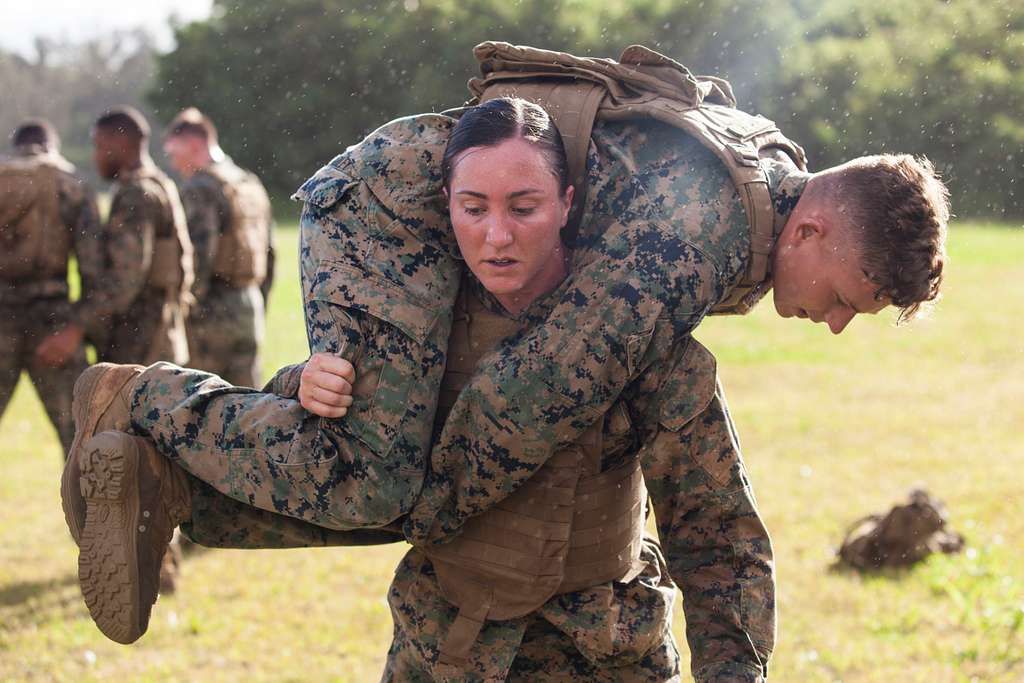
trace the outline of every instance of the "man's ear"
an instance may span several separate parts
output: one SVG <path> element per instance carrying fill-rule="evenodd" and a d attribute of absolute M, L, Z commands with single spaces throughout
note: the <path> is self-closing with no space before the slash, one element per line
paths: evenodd
<path fill-rule="evenodd" d="M 574 194 L 574 187 L 570 184 L 566 189 L 564 196 L 564 206 L 562 220 L 563 227 L 567 222 L 572 205 Z"/>
<path fill-rule="evenodd" d="M 801 218 L 794 232 L 794 239 L 798 242 L 802 242 L 811 240 L 824 238 L 830 231 L 830 226 L 823 216 L 819 213 L 814 213 Z"/>
<path fill-rule="evenodd" d="M 450 199 L 449 194 L 447 187 L 443 187 L 442 189 L 446 202 L 446 203 L 450 203 Z"/>

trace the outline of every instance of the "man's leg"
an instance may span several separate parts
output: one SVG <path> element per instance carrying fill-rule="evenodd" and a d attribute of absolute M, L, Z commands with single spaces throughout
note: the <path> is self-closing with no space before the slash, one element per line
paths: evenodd
<path fill-rule="evenodd" d="M 0 418 L 3 415 L 17 385 L 21 373 L 24 350 L 24 334 L 18 321 L 24 321 L 18 310 L 5 306 L 0 306 L 0 347 L 3 351 L 0 355 Z"/>
<path fill-rule="evenodd" d="M 401 515 L 414 496 L 415 472 L 407 473 L 400 462 L 380 458 L 344 429 L 344 418 L 329 420 L 309 414 L 296 400 L 231 385 L 215 375 L 162 363 L 148 367 L 134 382 L 131 394 L 130 423 L 132 432 L 151 439 L 159 451 L 193 475 L 228 496 L 252 506 L 340 530 L 383 526 Z"/>
<path fill-rule="evenodd" d="M 264 329 L 262 297 L 257 287 L 253 285 L 242 289 L 219 288 L 211 293 L 202 306 L 193 312 L 188 325 L 188 332 L 190 355 L 189 366 L 215 374 L 233 385 L 243 387 L 260 387 L 259 345 L 263 337 Z"/>
<path fill-rule="evenodd" d="M 26 364 L 27 369 L 50 420 L 56 429 L 62 445 L 63 454 L 66 459 L 74 437 L 74 423 L 72 413 L 72 400 L 74 383 L 87 366 L 87 362 L 84 347 L 80 347 L 70 359 L 61 367 L 53 368 L 29 360 Z M 56 332 L 63 328 L 68 318 L 69 305 L 65 302 L 60 302 L 53 306 L 40 306 L 36 315 L 38 324 L 26 341 L 26 352 L 30 354 L 43 340 L 47 334 Z"/>
<path fill-rule="evenodd" d="M 373 529 L 346 531 L 336 531 L 294 518 L 253 507 L 227 496 L 194 476 L 190 476 L 191 506 L 189 519 L 181 524 L 182 533 L 199 546 L 214 548 L 251 549 L 270 549 L 372 545 L 405 541 L 400 530 Z"/>

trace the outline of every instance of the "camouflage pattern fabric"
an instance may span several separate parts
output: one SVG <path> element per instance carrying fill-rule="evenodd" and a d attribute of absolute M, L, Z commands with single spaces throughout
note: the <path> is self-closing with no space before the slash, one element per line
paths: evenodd
<path fill-rule="evenodd" d="M 774 637 L 774 588 L 770 542 L 755 506 L 716 377 L 715 359 L 694 340 L 672 352 L 666 365 L 654 364 L 626 389 L 602 419 L 601 472 L 615 469 L 639 454 L 657 519 L 659 535 L 670 555 L 668 567 L 655 541 L 648 542 L 641 557 L 647 568 L 629 583 L 611 582 L 553 597 L 535 613 L 562 633 L 563 669 L 554 669 L 559 659 L 540 656 L 530 674 L 545 668 L 552 680 L 567 679 L 574 672 L 583 673 L 578 662 L 589 663 L 595 680 L 670 680 L 678 675 L 678 665 L 653 675 L 644 659 L 665 643 L 676 588 L 669 574 L 677 579 L 683 594 L 689 640 L 694 654 L 695 674 L 701 680 L 722 680 L 726 667 L 740 670 L 749 681 L 764 676 Z M 422 668 L 430 671 L 436 680 L 458 680 L 459 672 L 438 663 L 439 652 L 457 611 L 445 601 L 430 562 L 417 560 L 415 549 L 397 573 L 390 595 L 395 626 L 394 667 L 405 668 L 412 654 L 401 651 L 403 642 L 413 647 Z M 469 669 L 483 680 L 504 680 L 509 671 L 501 669 L 502 663 L 521 661 L 515 651 L 504 653 L 498 648 L 516 641 L 510 635 L 489 643 L 484 633 L 474 646 Z M 474 320 L 467 322 L 468 335 L 450 349 L 451 354 L 480 358 L 488 349 L 474 349 Z M 470 277 L 474 292 L 492 312 L 502 313 L 501 305 Z M 420 567 L 412 584 L 403 575 L 403 568 L 414 564 Z M 523 618 L 499 623 L 506 631 L 529 620 Z M 558 289 L 547 298 L 562 296 Z M 477 370 L 490 362 L 484 357 Z"/>
<path fill-rule="evenodd" d="M 67 277 L 51 282 L 25 281 L 0 283 L 0 373 L 0 416 L 4 412 L 23 370 L 28 372 L 47 413 L 57 431 L 66 454 L 75 433 L 70 407 L 73 383 L 86 365 L 84 348 L 78 350 L 66 364 L 59 368 L 49 368 L 37 363 L 34 358 L 35 349 L 48 336 L 60 330 L 69 323 L 87 317 L 90 298 L 103 274 L 103 247 L 100 222 L 94 196 L 89 187 L 76 175 L 61 172 L 58 176 L 59 207 L 61 222 L 70 232 L 82 285 L 80 300 L 73 304 L 68 299 Z M 33 144 L 16 148 L 15 153 L 20 156 L 40 155 L 45 151 Z"/>
<path fill-rule="evenodd" d="M 34 356 L 35 350 L 46 337 L 64 328 L 71 318 L 71 304 L 66 300 L 54 298 L 31 301 L 16 305 L 0 304 L 0 367 L 0 416 L 4 412 L 17 384 L 22 370 L 27 371 L 50 420 L 57 432 L 66 456 L 74 435 L 74 424 L 71 411 L 72 388 L 77 377 L 87 366 L 84 347 L 80 347 L 62 367 L 53 368 L 37 362 Z"/>
<path fill-rule="evenodd" d="M 174 235 L 174 228 L 168 221 L 164 207 L 179 202 L 177 195 L 168 196 L 156 178 L 169 185 L 165 175 L 149 160 L 140 167 L 120 173 L 113 187 L 110 211 L 104 232 L 104 276 L 82 317 L 88 337 L 95 344 L 99 360 L 117 363 L 145 363 L 149 359 L 161 359 L 184 363 L 188 358 L 184 342 L 183 301 L 167 301 L 164 293 L 149 284 L 150 270 L 153 261 L 155 240 Z"/>
<path fill-rule="evenodd" d="M 388 598 L 395 624 L 395 636 L 389 651 L 383 681 L 475 681 L 552 681 L 663 682 L 680 680 L 678 652 L 665 618 L 671 611 L 676 589 L 666 573 L 655 541 L 646 544 L 642 554 L 648 568 L 631 584 L 609 584 L 578 593 L 558 597 L 536 614 L 511 620 L 486 622 L 466 670 L 436 664 L 440 646 L 458 611 L 442 597 L 433 569 L 421 550 L 410 550 L 397 569 Z M 591 640 L 610 637 L 616 640 L 605 645 L 616 650 L 614 656 L 595 657 L 592 651 L 580 649 L 578 633 L 587 632 Z M 555 604 L 558 600 L 575 602 L 574 621 L 562 621 L 562 605 Z"/>
<path fill-rule="evenodd" d="M 195 302 L 190 309 L 187 325 L 190 356 L 190 366 L 216 374 L 235 385 L 250 387 L 260 387 L 259 348 L 264 335 L 264 303 L 262 290 L 255 284 L 240 288 L 230 287 L 214 275 L 214 264 L 220 239 L 229 219 L 230 206 L 219 181 L 207 172 L 199 171 L 181 184 L 181 197 L 194 250 L 195 277 L 192 292 Z M 220 164 L 234 164 L 229 158 Z"/>
<path fill-rule="evenodd" d="M 293 400 L 233 388 L 209 375 L 158 364 L 143 374 L 134 398 L 133 428 L 154 438 L 159 449 L 215 489 L 243 503 L 336 529 L 384 526 L 406 513 L 405 536 L 414 543 L 438 542 L 457 532 L 464 520 L 509 495 L 559 447 L 572 442 L 623 395 L 637 405 L 644 468 L 671 574 L 682 587 L 697 680 L 762 680 L 774 638 L 774 598 L 770 544 L 757 514 L 720 389 L 714 389 L 713 357 L 688 336 L 707 312 L 740 279 L 748 261 L 749 237 L 743 210 L 728 175 L 711 153 L 676 130 L 659 124 L 603 124 L 596 127 L 589 162 L 591 187 L 568 281 L 522 316 L 529 325 L 482 363 L 483 369 L 460 396 L 433 451 L 425 485 L 419 497 L 438 386 L 444 366 L 451 309 L 461 269 L 441 194 L 439 163 L 452 119 L 428 114 L 390 123 L 338 157 L 303 186 L 301 262 L 310 349 L 338 353 L 356 364 L 355 406 L 341 421 L 312 418 Z M 809 176 L 766 160 L 780 224 L 785 222 Z"/>

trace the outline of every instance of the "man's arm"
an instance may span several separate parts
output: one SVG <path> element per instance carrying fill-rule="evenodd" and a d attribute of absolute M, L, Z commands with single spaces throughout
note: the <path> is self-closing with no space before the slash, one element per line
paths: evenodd
<path fill-rule="evenodd" d="M 268 223 L 266 266 L 266 273 L 264 278 L 260 285 L 260 290 L 263 297 L 265 307 L 269 304 L 269 294 L 274 281 L 276 262 L 275 240 L 276 224 L 272 216 Z"/>
<path fill-rule="evenodd" d="M 151 201 L 139 185 L 130 185 L 121 188 L 113 198 L 109 217 L 104 230 L 104 245 L 106 268 L 94 291 L 78 313 L 86 324 L 86 333 L 102 336 L 106 327 L 113 316 L 125 313 L 140 294 L 147 281 L 151 265 L 155 240 L 155 226 Z"/>
<path fill-rule="evenodd" d="M 199 174 L 182 186 L 180 196 L 185 212 L 189 235 L 193 246 L 194 264 L 194 279 L 191 292 L 200 308 L 206 300 L 213 274 L 213 268 L 224 218 L 226 214 L 226 201 L 220 188 L 213 179 L 205 174 Z"/>
<path fill-rule="evenodd" d="M 431 467 L 418 504 L 410 513 L 405 531 L 412 543 L 438 542 L 458 531 L 466 519 L 489 508 L 520 486 L 558 449 L 572 443 L 610 407 L 646 364 L 671 350 L 675 343 L 686 338 L 723 293 L 714 264 L 700 251 L 662 227 L 627 215 L 621 220 L 608 219 L 603 234 L 603 254 L 577 268 L 555 295 L 554 304 L 539 322 L 505 344 L 499 351 L 484 359 L 449 414 L 431 455 Z M 651 345 L 657 327 L 662 343 Z"/>
<path fill-rule="evenodd" d="M 774 647 L 775 625 L 774 568 L 770 539 L 758 513 L 721 388 L 716 386 L 714 357 L 696 341 L 692 341 L 669 376 L 659 384 L 660 377 L 647 380 L 658 393 L 648 408 L 644 431 L 647 445 L 642 452 L 642 466 L 658 525 L 658 533 L 667 558 L 670 574 L 682 590 L 687 639 L 692 653 L 691 669 L 696 682 L 760 682 L 766 679 L 768 661 Z"/>

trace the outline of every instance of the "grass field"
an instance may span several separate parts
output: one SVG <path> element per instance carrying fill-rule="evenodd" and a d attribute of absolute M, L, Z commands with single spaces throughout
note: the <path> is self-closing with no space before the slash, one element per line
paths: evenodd
<path fill-rule="evenodd" d="M 945 297 L 930 318 L 896 329 L 891 313 L 855 321 L 841 337 L 833 338 L 824 326 L 777 319 L 768 303 L 748 317 L 709 320 L 697 336 L 717 354 L 746 459 L 776 549 L 780 626 L 771 679 L 788 682 L 1024 681 L 1024 440 L 1024 229 L 960 224 L 953 229 Z M 57 441 L 28 382 L 24 378 L 0 426 L 0 568 L 0 681 L 377 681 L 392 631 L 385 590 L 403 547 L 274 551 L 210 551 L 189 557 L 179 592 L 158 601 L 148 635 L 130 648 L 107 641 L 92 625 L 78 591 L 75 548 L 63 524 L 58 489 L 61 458 Z M 954 528 L 967 535 L 966 553 L 933 559 L 911 571 L 864 577 L 831 570 L 834 549 L 851 520 L 899 501 L 914 485 L 923 485 L 947 503 Z M 271 303 L 265 371 L 305 358 L 305 342 L 295 266 L 296 231 L 285 229 L 279 235 L 281 269 Z M 681 614 L 674 629 L 685 654 Z"/>

